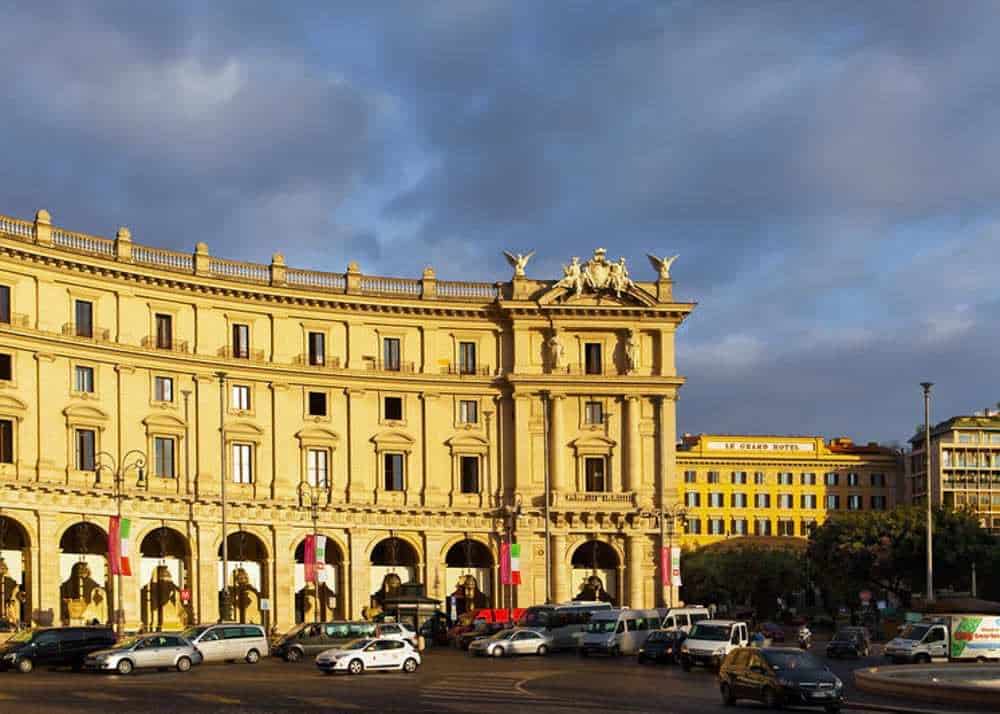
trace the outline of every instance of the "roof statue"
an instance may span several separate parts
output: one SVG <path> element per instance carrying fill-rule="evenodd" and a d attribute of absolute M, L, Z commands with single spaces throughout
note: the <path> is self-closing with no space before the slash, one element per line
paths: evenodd
<path fill-rule="evenodd" d="M 670 280 L 670 269 L 673 263 L 680 255 L 676 255 L 660 258 L 651 254 L 646 254 L 653 268 L 658 271 L 659 280 Z"/>
<path fill-rule="evenodd" d="M 525 254 L 515 253 L 513 254 L 507 251 L 503 251 L 505 257 L 512 268 L 514 268 L 514 277 L 525 277 L 525 269 L 528 263 L 536 252 L 533 250 Z"/>
<path fill-rule="evenodd" d="M 605 248 L 596 248 L 592 258 L 582 265 L 578 257 L 573 257 L 571 262 L 563 267 L 564 277 L 556 283 L 554 287 L 561 287 L 573 292 L 575 296 L 579 297 L 585 288 L 597 293 L 607 290 L 614 292 L 618 298 L 634 284 L 629 275 L 625 258 L 621 257 L 617 262 L 609 261 L 606 256 L 607 252 Z"/>

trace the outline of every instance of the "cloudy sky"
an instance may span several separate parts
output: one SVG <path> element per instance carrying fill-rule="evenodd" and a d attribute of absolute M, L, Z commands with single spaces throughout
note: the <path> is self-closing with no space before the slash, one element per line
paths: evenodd
<path fill-rule="evenodd" d="M 341 271 L 352 258 L 367 272 L 417 277 L 427 263 L 444 279 L 508 277 L 501 250 L 539 250 L 528 274 L 556 278 L 560 264 L 599 245 L 627 257 L 636 277 L 653 278 L 644 253 L 681 254 L 673 270 L 677 296 L 700 304 L 678 337 L 680 371 L 690 378 L 678 406 L 681 431 L 844 434 L 859 440 L 905 440 L 922 416 L 919 381 L 937 381 L 933 414 L 941 419 L 1000 401 L 1000 250 L 1000 70 L 997 63 L 1000 5 L 993 2 L 519 2 L 484 0 L 317 2 L 68 3 L 4 0 L 0 76 L 5 95 L 0 147 L 0 212 L 28 217 L 44 205 L 59 225 L 105 235 L 126 224 L 140 242 L 186 250 L 205 239 L 214 254 L 263 261 L 280 249 L 292 265 Z"/>

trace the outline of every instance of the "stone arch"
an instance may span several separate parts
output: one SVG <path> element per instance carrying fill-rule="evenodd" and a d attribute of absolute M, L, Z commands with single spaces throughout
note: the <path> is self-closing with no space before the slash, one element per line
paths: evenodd
<path fill-rule="evenodd" d="M 238 525 L 237 529 L 226 536 L 228 562 L 228 573 L 222 574 L 222 543 L 220 537 L 218 548 L 218 587 L 229 600 L 230 608 L 229 615 L 234 621 L 267 625 L 266 611 L 260 609 L 260 600 L 271 597 L 270 566 L 272 556 L 267 537 L 259 534 L 258 529 Z"/>
<path fill-rule="evenodd" d="M 294 566 L 294 596 L 295 622 L 326 621 L 333 619 L 345 619 L 347 611 L 347 552 L 338 539 L 321 531 L 317 534 L 326 536 L 326 556 L 324 560 L 324 579 L 317 583 L 306 581 L 306 568 L 304 560 L 306 536 L 301 537 L 292 547 L 292 555 Z"/>
<path fill-rule="evenodd" d="M 573 578 L 572 585 L 575 590 L 574 599 L 581 600 L 597 600 L 615 603 L 621 599 L 623 565 L 625 561 L 621 552 L 608 542 L 594 538 L 575 545 L 570 558 L 570 568 Z"/>
<path fill-rule="evenodd" d="M 373 613 L 384 609 L 386 599 L 395 597 L 402 585 L 419 580 L 422 561 L 419 545 L 410 537 L 392 532 L 375 539 L 368 553 L 370 578 L 369 587 L 371 594 L 371 608 Z"/>
<path fill-rule="evenodd" d="M 105 623 L 111 623 L 115 603 L 114 584 L 108 562 L 108 534 L 103 528 L 89 521 L 81 520 L 68 524 L 62 531 L 59 541 L 60 620 L 66 625 L 90 623 L 94 621 Z"/>
<path fill-rule="evenodd" d="M 0 618 L 15 625 L 31 621 L 30 613 L 31 601 L 31 567 L 30 550 L 32 541 L 29 529 L 18 519 L 3 512 L 0 516 Z"/>
<path fill-rule="evenodd" d="M 454 614 L 458 616 L 480 609 L 489 607 L 496 599 L 497 588 L 496 577 L 496 559 L 491 548 L 480 539 L 467 535 L 453 540 L 450 546 L 443 550 L 446 582 L 449 597 L 454 597 Z"/>
<path fill-rule="evenodd" d="M 182 629 L 193 623 L 193 612 L 191 608 L 191 548 L 187 537 L 178 530 L 163 523 L 148 529 L 139 542 L 139 566 L 134 571 L 138 577 L 137 583 L 140 590 L 140 607 L 142 624 L 149 630 L 169 630 Z"/>

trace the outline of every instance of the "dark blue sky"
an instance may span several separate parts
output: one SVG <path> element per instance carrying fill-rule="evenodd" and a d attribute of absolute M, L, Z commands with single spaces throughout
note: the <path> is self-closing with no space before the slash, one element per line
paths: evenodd
<path fill-rule="evenodd" d="M 264 261 L 281 250 L 291 265 L 337 270 L 356 259 L 365 272 L 415 276 L 428 263 L 445 279 L 508 277 L 501 249 L 539 251 L 528 274 L 557 278 L 560 264 L 600 246 L 627 257 L 636 277 L 652 278 L 644 253 L 681 254 L 672 271 L 678 296 L 701 303 L 678 337 L 680 369 L 690 380 L 679 403 L 679 429 L 689 431 L 846 434 L 860 440 L 905 440 L 922 416 L 918 381 L 937 381 L 934 414 L 941 419 L 1000 401 L 1000 291 L 997 226 L 1000 209 L 1000 76 L 996 52 L 1000 4 L 970 2 L 524 2 L 461 0 L 433 2 L 107 3 L 3 2 L 0 80 L 5 92 L 0 148 L 0 212 L 28 216 L 44 205 L 59 225 L 106 235 L 125 223 L 141 242 L 187 250 L 204 239 L 215 254 Z"/>

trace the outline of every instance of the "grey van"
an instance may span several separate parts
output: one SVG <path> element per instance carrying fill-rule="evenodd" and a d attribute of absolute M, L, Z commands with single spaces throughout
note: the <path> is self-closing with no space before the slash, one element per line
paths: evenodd
<path fill-rule="evenodd" d="M 335 621 L 324 623 L 301 623 L 280 638 L 272 650 L 272 654 L 282 658 L 289 662 L 296 662 L 306 656 L 316 655 L 323 651 L 355 639 L 375 636 L 377 623 L 362 621 Z"/>

